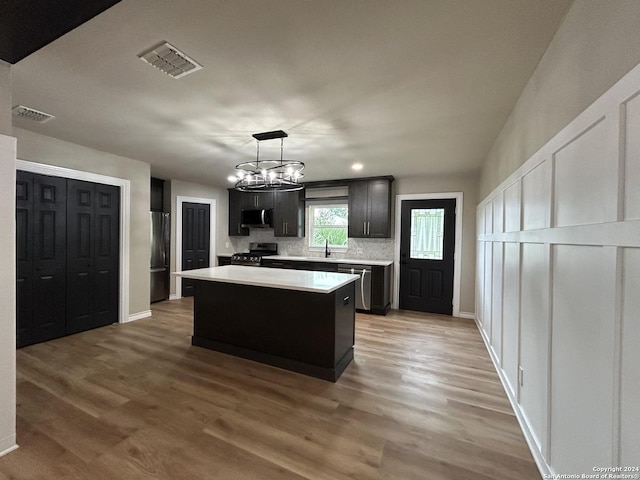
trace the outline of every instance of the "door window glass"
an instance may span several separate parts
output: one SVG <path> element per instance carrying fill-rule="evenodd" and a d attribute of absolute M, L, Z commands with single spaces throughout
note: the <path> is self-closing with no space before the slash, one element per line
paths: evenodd
<path fill-rule="evenodd" d="M 410 259 L 416 259 L 443 260 L 444 230 L 444 214 L 445 210 L 441 208 L 433 209 L 411 209 L 411 228 Z"/>

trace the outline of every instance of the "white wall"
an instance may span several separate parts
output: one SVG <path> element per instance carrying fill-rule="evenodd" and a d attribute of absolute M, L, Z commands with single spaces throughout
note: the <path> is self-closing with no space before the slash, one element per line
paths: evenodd
<path fill-rule="evenodd" d="M 484 161 L 481 173 L 480 199 L 484 198 L 500 183 L 624 75 L 640 62 L 640 29 L 637 22 L 640 17 L 640 2 L 636 0 L 575 0 L 517 103 L 509 118 Z"/>
<path fill-rule="evenodd" d="M 146 163 L 92 149 L 18 128 L 14 128 L 13 133 L 18 142 L 18 159 L 57 166 L 130 180 L 131 192 L 130 229 L 129 315 L 134 318 L 138 315 L 149 311 L 150 287 L 149 262 L 150 256 L 150 243 L 149 239 L 150 221 L 149 213 L 150 207 L 150 166 Z"/>
<path fill-rule="evenodd" d="M 10 137 L 11 116 L 10 112 L 11 100 L 10 88 L 11 76 L 10 66 L 0 61 L 0 206 L 0 249 L 3 253 L 0 259 L 0 303 L 1 307 L 0 312 L 0 456 L 16 446 L 16 380 L 15 351 L 16 347 L 15 292 L 15 177 L 16 143 L 14 138 Z"/>
<path fill-rule="evenodd" d="M 637 466 L 640 456 L 640 315 L 640 152 L 640 64 L 529 158 L 477 206 L 478 238 L 477 286 L 478 324 L 543 473 L 562 474 L 593 474 L 593 467 Z"/>

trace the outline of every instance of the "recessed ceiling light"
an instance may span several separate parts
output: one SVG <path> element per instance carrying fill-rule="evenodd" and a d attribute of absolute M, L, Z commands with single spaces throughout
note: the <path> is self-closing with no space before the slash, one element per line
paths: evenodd
<path fill-rule="evenodd" d="M 363 169 L 363 165 L 360 163 L 356 163 L 351 166 L 351 167 L 353 170 L 358 171 Z"/>

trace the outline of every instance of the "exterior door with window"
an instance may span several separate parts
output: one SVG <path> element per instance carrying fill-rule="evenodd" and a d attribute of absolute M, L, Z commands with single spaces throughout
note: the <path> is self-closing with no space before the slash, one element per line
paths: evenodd
<path fill-rule="evenodd" d="M 453 306 L 453 285 L 455 238 L 455 221 L 456 199 L 438 199 L 434 200 L 402 200 L 401 209 L 400 283 L 399 308 L 403 309 L 451 315 Z"/>

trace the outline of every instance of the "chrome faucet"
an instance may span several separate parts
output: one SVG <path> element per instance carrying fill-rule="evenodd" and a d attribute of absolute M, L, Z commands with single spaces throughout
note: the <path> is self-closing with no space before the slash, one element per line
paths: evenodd
<path fill-rule="evenodd" d="M 331 254 L 328 248 L 328 239 L 325 239 L 325 258 L 328 258 L 330 255 Z"/>

